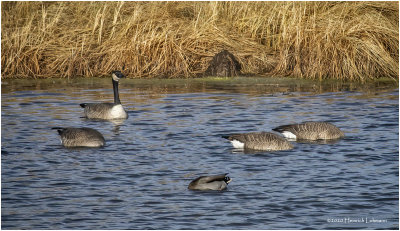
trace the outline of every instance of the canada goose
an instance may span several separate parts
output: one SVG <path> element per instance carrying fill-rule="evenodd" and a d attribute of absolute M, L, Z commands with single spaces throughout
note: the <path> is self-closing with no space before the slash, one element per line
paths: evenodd
<path fill-rule="evenodd" d="M 84 109 L 85 117 L 89 119 L 103 119 L 107 120 L 120 119 L 124 119 L 128 118 L 128 115 L 122 106 L 119 97 L 118 87 L 119 79 L 126 77 L 119 71 L 112 71 L 112 79 L 114 95 L 114 103 L 83 103 L 79 105 Z"/>
<path fill-rule="evenodd" d="M 334 125 L 326 122 L 304 122 L 299 124 L 283 125 L 275 128 L 272 130 L 282 133 L 282 135 L 289 139 L 300 140 L 319 140 L 336 139 L 344 137 L 344 133 L 338 128 Z"/>
<path fill-rule="evenodd" d="M 99 147 L 104 146 L 105 142 L 105 140 L 102 134 L 96 130 L 91 128 L 70 128 L 54 127 L 51 129 L 56 129 L 60 135 L 63 146 L 68 147 Z"/>
<path fill-rule="evenodd" d="M 227 188 L 227 186 L 231 181 L 231 179 L 227 176 L 225 176 L 229 174 L 227 173 L 223 174 L 210 176 L 201 176 L 197 178 L 190 183 L 188 187 L 188 189 L 195 190 L 223 190 Z"/>
<path fill-rule="evenodd" d="M 227 136 L 223 136 L 223 138 L 228 139 L 233 144 L 234 148 L 243 149 L 247 149 L 260 150 L 269 151 L 288 150 L 293 148 L 292 144 L 279 135 L 268 132 L 253 132 L 251 133 L 234 134 Z"/>

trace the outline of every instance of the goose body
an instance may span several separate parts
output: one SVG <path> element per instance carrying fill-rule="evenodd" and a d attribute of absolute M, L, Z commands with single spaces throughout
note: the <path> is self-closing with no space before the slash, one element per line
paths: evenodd
<path fill-rule="evenodd" d="M 194 180 L 189 184 L 188 189 L 195 190 L 222 190 L 226 189 L 231 180 L 227 175 L 229 174 L 227 172 L 226 174 L 207 176 L 201 176 L 199 177 Z"/>
<path fill-rule="evenodd" d="M 102 134 L 96 130 L 91 128 L 70 128 L 55 127 L 51 129 L 56 129 L 60 135 L 63 146 L 68 147 L 100 147 L 105 145 L 105 140 Z"/>
<path fill-rule="evenodd" d="M 84 108 L 85 117 L 89 119 L 102 119 L 106 120 L 121 119 L 126 119 L 128 116 L 126 112 L 121 104 L 107 103 L 87 103 L 83 104 L 79 105 Z"/>
<path fill-rule="evenodd" d="M 344 137 L 344 133 L 340 129 L 334 125 L 330 123 L 324 122 L 304 122 L 304 123 L 285 125 L 280 126 L 273 129 L 275 131 L 282 133 L 282 135 L 289 139 L 300 140 L 321 140 L 338 139 Z"/>
<path fill-rule="evenodd" d="M 107 120 L 120 119 L 124 119 L 128 118 L 128 115 L 124 109 L 120 101 L 118 87 L 119 79 L 126 77 L 119 71 L 112 71 L 112 79 L 114 95 L 114 103 L 85 103 L 79 104 L 84 110 L 85 117 L 89 119 L 102 119 Z"/>
<path fill-rule="evenodd" d="M 235 148 L 243 149 L 247 149 L 260 150 L 269 151 L 288 150 L 293 148 L 293 145 L 282 137 L 276 134 L 268 132 L 254 132 L 250 133 L 233 134 L 228 136 L 222 136 L 229 140 Z"/>

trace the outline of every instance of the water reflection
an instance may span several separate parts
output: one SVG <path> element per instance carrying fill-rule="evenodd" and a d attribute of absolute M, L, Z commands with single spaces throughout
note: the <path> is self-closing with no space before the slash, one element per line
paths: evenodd
<path fill-rule="evenodd" d="M 180 93 L 216 92 L 235 93 L 245 93 L 255 95 L 264 95 L 268 94 L 277 96 L 282 95 L 290 95 L 295 96 L 294 92 L 307 92 L 313 94 L 319 94 L 327 92 L 340 92 L 344 93 L 357 92 L 362 92 L 362 96 L 368 97 L 394 88 L 398 88 L 398 83 L 393 83 L 393 80 L 386 80 L 373 82 L 362 84 L 355 82 L 346 82 L 331 80 L 321 81 L 303 80 L 288 78 L 247 78 L 212 78 L 190 79 L 125 79 L 120 84 L 122 93 L 121 98 L 123 103 L 126 98 L 122 95 L 133 94 L 141 97 L 135 98 L 140 102 L 150 99 L 161 98 L 166 94 Z M 97 99 L 108 99 L 112 100 L 112 90 L 110 87 L 110 79 L 108 78 L 85 78 L 63 79 L 12 79 L 2 80 L 2 93 L 11 93 L 16 91 L 33 90 L 41 91 L 44 89 L 60 89 L 64 94 L 66 90 L 74 93 L 78 97 L 82 96 L 82 89 L 95 95 Z M 43 92 L 43 94 L 58 95 L 62 93 L 49 93 Z M 149 94 L 140 95 L 142 92 L 152 92 Z M 97 90 L 102 88 L 102 92 Z"/>
<path fill-rule="evenodd" d="M 341 138 L 339 139 L 320 140 L 300 140 L 302 139 L 296 140 L 292 140 L 290 141 L 294 141 L 298 143 L 308 143 L 321 145 L 323 144 L 327 144 L 332 145 L 337 143 L 341 141 L 344 138 Z"/>
<path fill-rule="evenodd" d="M 126 120 L 127 119 L 115 119 L 111 120 L 95 119 L 88 119 L 85 117 L 81 117 L 83 122 L 83 123 L 91 121 L 92 122 L 96 122 L 101 126 L 102 123 L 108 123 L 113 125 L 113 126 L 112 130 L 115 135 L 120 135 L 120 128 Z M 129 115 L 129 112 L 128 113 Z"/>

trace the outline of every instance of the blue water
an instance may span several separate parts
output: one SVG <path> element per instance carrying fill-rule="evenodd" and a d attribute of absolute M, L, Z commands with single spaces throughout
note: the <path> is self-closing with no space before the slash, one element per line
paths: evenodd
<path fill-rule="evenodd" d="M 339 89 L 331 85 L 316 89 L 313 85 L 264 80 L 235 80 L 207 81 L 193 80 L 149 81 L 129 80 L 121 81 L 121 100 L 129 115 L 128 119 L 118 124 L 104 121 L 92 121 L 84 119 L 80 103 L 88 102 L 113 101 L 110 80 L 97 80 L 72 81 L 49 83 L 44 80 L 28 81 L 3 81 L 1 118 L 2 228 L 7 229 L 399 229 L 399 223 L 399 113 L 398 88 L 376 86 L 361 88 L 347 85 Z M 345 138 L 334 143 L 294 143 L 294 150 L 271 152 L 245 152 L 236 150 L 219 135 L 237 132 L 270 131 L 275 126 L 304 121 L 329 121 L 341 128 L 346 134 Z M 49 128 L 55 126 L 92 127 L 102 132 L 107 142 L 106 147 L 95 149 L 66 149 L 61 146 L 57 132 Z M 199 176 L 228 173 L 232 180 L 227 190 L 222 192 L 199 192 L 186 189 L 190 181 Z"/>

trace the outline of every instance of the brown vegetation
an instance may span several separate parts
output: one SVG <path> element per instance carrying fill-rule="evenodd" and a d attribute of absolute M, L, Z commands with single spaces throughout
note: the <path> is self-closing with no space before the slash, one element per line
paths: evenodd
<path fill-rule="evenodd" d="M 63 77 L 108 75 L 112 70 L 125 68 L 124 72 L 130 77 L 139 78 L 162 77 L 170 78 L 179 77 L 194 77 L 204 72 L 213 56 L 223 49 L 230 51 L 237 57 L 242 67 L 241 73 L 252 75 L 272 75 L 319 79 L 331 78 L 355 80 L 364 80 L 382 77 L 390 77 L 397 80 L 399 65 L 399 14 L 397 2 L 2 2 L 2 52 L 1 56 L 2 78 L 21 77 Z"/>

